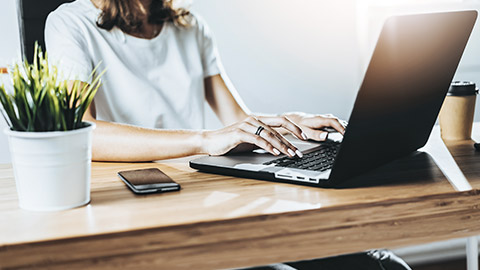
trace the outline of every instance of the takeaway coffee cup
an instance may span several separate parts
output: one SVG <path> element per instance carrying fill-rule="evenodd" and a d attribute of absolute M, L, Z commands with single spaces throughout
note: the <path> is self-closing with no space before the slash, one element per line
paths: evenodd
<path fill-rule="evenodd" d="M 475 83 L 467 81 L 454 81 L 451 85 L 446 98 L 440 111 L 439 118 L 441 133 L 441 137 L 445 140 L 466 140 L 471 139 L 471 135 L 474 115 L 476 96 L 478 92 Z"/>

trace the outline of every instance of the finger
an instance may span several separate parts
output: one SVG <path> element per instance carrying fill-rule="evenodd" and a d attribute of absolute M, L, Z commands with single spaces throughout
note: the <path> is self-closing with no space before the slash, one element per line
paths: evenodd
<path fill-rule="evenodd" d="M 299 157 L 303 157 L 303 154 L 293 145 L 285 138 L 280 134 L 278 134 L 275 130 L 267 128 L 266 128 L 258 135 L 270 142 L 274 147 L 278 149 L 283 153 L 291 157 L 298 155 Z"/>
<path fill-rule="evenodd" d="M 307 140 L 306 134 L 303 132 L 301 128 L 287 117 L 286 116 L 282 116 L 280 117 L 260 117 L 259 120 L 263 122 L 272 127 L 282 127 L 294 134 L 296 137 L 302 140 Z"/>
<path fill-rule="evenodd" d="M 261 126 L 262 126 L 273 134 L 291 149 L 295 152 L 298 149 L 292 144 L 283 136 L 275 130 L 273 129 L 269 123 L 264 122 L 258 118 L 252 117 L 251 118 L 247 118 L 246 122 L 250 123 L 251 124 L 256 127 Z M 278 124 L 277 125 L 272 127 L 282 127 L 280 126 L 282 125 Z M 274 117 L 264 117 L 267 118 L 272 118 Z M 274 118 L 279 118 L 280 117 L 276 117 Z"/>
<path fill-rule="evenodd" d="M 305 120 L 303 123 L 306 126 L 313 129 L 319 129 L 327 127 L 331 127 L 342 134 L 346 133 L 345 132 L 345 129 L 338 118 L 334 117 L 316 116 Z"/>
<path fill-rule="evenodd" d="M 251 133 L 241 129 L 237 130 L 237 134 L 239 142 L 244 143 L 248 143 L 253 144 L 267 151 L 273 155 L 277 156 L 281 153 L 276 149 L 267 141 L 263 138 L 259 136 L 257 136 Z"/>
<path fill-rule="evenodd" d="M 308 137 L 313 140 L 318 141 L 325 141 L 328 137 L 328 132 L 320 130 L 309 128 L 305 128 L 305 132 L 306 132 Z"/>
<path fill-rule="evenodd" d="M 245 131 L 256 136 L 260 136 L 272 145 L 276 149 L 285 154 L 291 157 L 295 156 L 295 151 L 299 151 L 285 139 L 283 140 L 274 133 L 276 132 L 266 125 L 267 124 L 255 120 L 253 124 L 249 122 L 244 122 L 240 127 Z M 257 132 L 259 126 L 265 127 L 258 135 L 254 134 Z"/>
<path fill-rule="evenodd" d="M 346 133 L 345 132 L 345 128 L 341 123 L 338 118 L 328 118 L 327 121 L 329 125 L 342 134 Z"/>
<path fill-rule="evenodd" d="M 261 136 L 274 145 L 278 149 L 285 154 L 291 157 L 298 155 L 299 157 L 303 157 L 303 154 L 292 144 L 283 136 L 273 129 L 270 126 L 255 118 L 256 119 L 248 119 L 247 123 L 253 126 L 255 132 L 259 126 L 263 126 L 264 130 L 259 134 Z"/>

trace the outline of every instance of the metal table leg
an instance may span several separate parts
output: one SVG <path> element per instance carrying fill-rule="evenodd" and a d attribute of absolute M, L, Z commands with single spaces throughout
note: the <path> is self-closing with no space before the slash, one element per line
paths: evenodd
<path fill-rule="evenodd" d="M 467 238 L 466 252 L 467 262 L 467 270 L 477 270 L 479 269 L 478 258 L 478 241 L 476 236 L 471 237 Z"/>

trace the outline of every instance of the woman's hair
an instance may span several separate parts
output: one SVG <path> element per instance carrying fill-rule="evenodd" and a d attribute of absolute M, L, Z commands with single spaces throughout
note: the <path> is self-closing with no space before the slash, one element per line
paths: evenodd
<path fill-rule="evenodd" d="M 102 12 L 97 21 L 97 25 L 101 28 L 110 31 L 114 26 L 119 27 L 124 33 L 134 33 L 140 30 L 142 23 L 142 7 L 139 0 L 103 0 Z M 190 12 L 183 8 L 174 8 L 172 2 L 175 0 L 152 0 L 148 11 L 148 22 L 154 24 L 160 25 L 166 22 L 174 22 L 176 25 L 185 26 L 189 25 L 189 20 Z"/>

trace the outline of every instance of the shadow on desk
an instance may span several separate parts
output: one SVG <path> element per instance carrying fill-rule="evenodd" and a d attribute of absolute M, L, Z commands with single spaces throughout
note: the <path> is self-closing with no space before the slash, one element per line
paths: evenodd
<path fill-rule="evenodd" d="M 429 182 L 435 182 L 447 180 L 444 175 L 431 156 L 425 152 L 417 151 L 409 155 L 391 162 L 371 171 L 346 181 L 340 188 L 350 188 L 367 187 L 385 185 L 400 185 L 408 183 Z"/>

